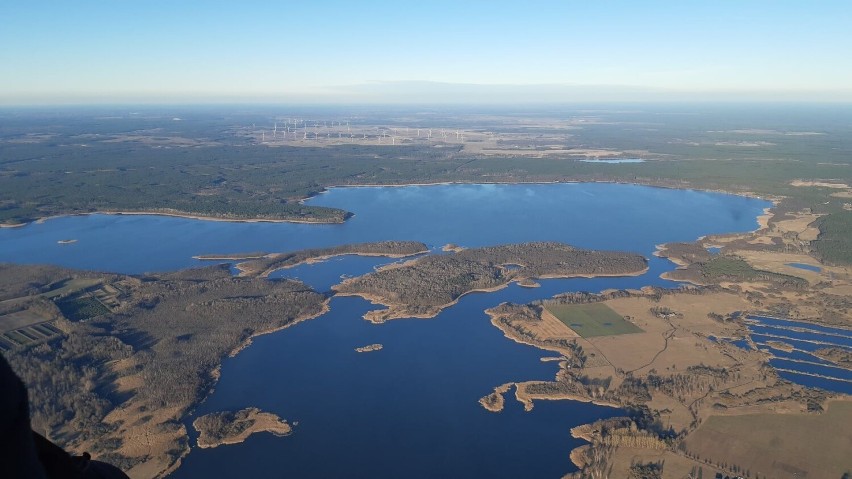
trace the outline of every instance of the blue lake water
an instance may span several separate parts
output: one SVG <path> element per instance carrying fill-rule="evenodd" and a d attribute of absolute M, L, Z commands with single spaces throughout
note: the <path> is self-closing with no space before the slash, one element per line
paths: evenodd
<path fill-rule="evenodd" d="M 789 266 L 810 271 L 819 272 L 821 271 L 821 268 L 817 266 L 807 264 L 799 263 L 788 263 L 785 265 Z"/>
<path fill-rule="evenodd" d="M 836 328 L 789 320 L 756 316 L 748 316 L 746 324 L 751 334 L 751 339 L 763 349 L 768 349 L 774 357 L 769 364 L 782 370 L 778 372 L 780 376 L 792 382 L 810 387 L 820 388 L 830 391 L 852 394 L 852 371 L 839 367 L 828 361 L 821 359 L 813 354 L 815 350 L 831 347 L 838 347 L 852 351 L 852 331 L 840 328 Z M 792 352 L 787 352 L 773 348 L 766 343 L 770 341 L 777 341 L 785 343 L 795 348 Z"/>
<path fill-rule="evenodd" d="M 847 394 L 852 394 L 852 384 L 845 382 L 817 376 L 788 371 L 778 371 L 779 376 L 789 381 L 806 387 L 822 389 L 828 391 L 839 392 Z"/>
<path fill-rule="evenodd" d="M 331 258 L 321 263 L 305 264 L 291 268 L 278 270 L 270 274 L 269 278 L 288 278 L 297 279 L 309 285 L 315 290 L 321 292 L 330 292 L 332 287 L 348 277 L 360 276 L 373 271 L 377 268 L 401 260 L 392 258 L 349 255 Z M 406 257 L 403 261 L 410 259 Z"/>
<path fill-rule="evenodd" d="M 773 356 L 784 359 L 813 362 L 826 365 L 832 365 L 832 363 L 802 351 L 796 350 L 790 351 L 786 351 L 774 348 L 768 344 L 762 343 L 758 343 L 759 349 L 767 349 Z"/>
<path fill-rule="evenodd" d="M 813 342 L 816 343 L 823 343 L 827 346 L 831 345 L 844 346 L 852 348 L 852 337 L 849 332 L 846 335 L 832 334 L 820 332 L 814 332 L 807 330 L 795 330 L 784 328 L 749 324 L 748 329 L 755 333 L 765 335 L 777 336 L 780 341 L 784 341 L 787 338 Z"/>
<path fill-rule="evenodd" d="M 811 373 L 830 378 L 852 382 L 852 371 L 836 366 L 822 365 L 799 362 L 781 358 L 775 358 L 769 361 L 771 365 L 777 368 Z"/>
<path fill-rule="evenodd" d="M 397 320 L 373 326 L 360 318 L 372 305 L 358 298 L 333 298 L 329 314 L 258 339 L 236 357 L 225 359 L 215 392 L 197 408 L 196 414 L 255 406 L 299 423 L 292 436 L 281 438 L 259 433 L 241 444 L 191 452 L 173 477 L 472 477 L 558 477 L 574 469 L 567 455 L 578 443 L 569 436 L 571 426 L 622 413 L 614 409 L 568 401 L 543 401 L 527 414 L 509 393 L 504 413 L 487 413 L 476 401 L 500 384 L 511 381 L 554 378 L 558 366 L 539 360 L 552 354 L 507 340 L 490 324 L 483 310 L 507 300 L 522 303 L 569 291 L 675 285 L 658 277 L 674 265 L 651 255 L 657 243 L 691 241 L 703 235 L 752 230 L 767 201 L 721 194 L 614 184 L 448 185 L 368 188 L 334 188 L 306 203 L 339 207 L 355 213 L 344 225 L 212 222 L 169 217 L 96 215 L 58 218 L 20 228 L 0 230 L 0 261 L 57 264 L 76 268 L 132 273 L 173 270 L 204 264 L 191 256 L 210 253 L 273 252 L 379 240 L 420 240 L 435 249 L 450 242 L 467 247 L 533 241 L 561 241 L 580 247 L 638 252 L 649 258 L 649 272 L 638 277 L 542 280 L 540 289 L 513 285 L 498 292 L 469 295 L 432 320 Z M 394 259 L 347 257 L 277 272 L 278 276 L 297 277 L 323 292 L 345 275 L 358 275 Z M 375 342 L 385 345 L 381 351 L 358 354 L 353 348 Z M 78 239 L 72 245 L 57 245 L 59 239 Z"/>
<path fill-rule="evenodd" d="M 852 334 L 852 330 L 840 328 L 825 326 L 797 321 L 759 316 L 749 315 L 747 319 L 759 325 L 765 325 L 784 328 L 795 328 L 820 332 L 842 336 L 848 336 Z"/>
<path fill-rule="evenodd" d="M 309 200 L 306 204 L 344 208 L 356 215 L 341 225 L 321 225 L 278 223 L 232 223 L 157 216 L 97 215 L 56 218 L 19 228 L 0 230 L 0 261 L 58 264 L 83 269 L 133 273 L 174 270 L 203 264 L 191 257 L 199 254 L 262 251 L 274 252 L 368 241 L 395 240 L 418 240 L 437 247 L 451 242 L 468 247 L 519 242 L 553 240 L 590 248 L 633 251 L 650 256 L 656 244 L 672 241 L 691 241 L 708 234 L 756 229 L 756 216 L 771 203 L 756 199 L 688 190 L 675 190 L 631 185 L 578 183 L 574 184 L 506 185 L 446 185 L 368 188 L 334 188 Z M 56 244 L 62 239 L 77 239 L 76 243 L 65 245 Z"/>

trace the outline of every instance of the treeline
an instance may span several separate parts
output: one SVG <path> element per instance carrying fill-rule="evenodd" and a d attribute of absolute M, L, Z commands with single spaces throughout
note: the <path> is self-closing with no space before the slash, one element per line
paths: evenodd
<path fill-rule="evenodd" d="M 680 285 L 673 288 L 649 287 L 644 287 L 641 292 L 637 293 L 626 290 L 617 290 L 604 293 L 574 292 L 559 294 L 550 299 L 538 300 L 529 303 L 533 305 L 562 304 L 585 304 L 601 302 L 613 299 L 632 297 L 642 297 L 647 298 L 653 301 L 660 301 L 663 296 L 687 294 L 700 295 L 717 292 L 721 289 L 715 285 L 697 287 L 693 285 Z"/>
<path fill-rule="evenodd" d="M 691 264 L 683 269 L 677 269 L 669 273 L 672 279 L 705 283 L 717 284 L 721 282 L 745 282 L 752 281 L 767 282 L 781 288 L 800 289 L 808 287 L 807 281 L 799 277 L 755 269 L 740 257 L 724 255 L 725 256 L 715 256 L 708 260 Z"/>
<path fill-rule="evenodd" d="M 66 337 L 9 355 L 10 363 L 29 388 L 34 427 L 72 450 L 83 443 L 92 454 L 107 457 L 126 469 L 139 462 L 151 459 L 176 460 L 184 450 L 186 438 L 176 440 L 154 458 L 123 450 L 124 438 L 140 427 L 171 437 L 180 438 L 182 416 L 198 401 L 204 397 L 215 381 L 213 373 L 225 355 L 237 348 L 253 334 L 286 326 L 299 319 L 319 314 L 328 298 L 295 281 L 231 277 L 227 265 L 145 277 L 129 282 L 128 297 L 120 309 L 82 323 L 59 319 L 56 326 L 66 332 Z M 53 282 L 65 277 L 69 270 L 38 267 L 26 274 L 27 267 L 15 267 L 22 271 L 21 280 L 27 283 L 34 277 Z M 121 407 L 125 420 L 110 424 L 103 421 L 107 414 Z M 14 284 L 7 278 L 6 290 L 39 290 L 38 285 Z M 131 389 L 117 387 L 122 383 L 134 385 Z M 171 411 L 166 417 L 156 412 Z"/>
<path fill-rule="evenodd" d="M 561 243 L 541 242 L 468 249 L 453 254 L 426 256 L 404 266 L 384 269 L 347 281 L 334 288 L 339 292 L 349 294 L 363 294 L 382 298 L 387 302 L 404 306 L 407 312 L 413 314 L 433 314 L 468 291 L 496 288 L 518 279 L 552 276 L 633 274 L 646 269 L 646 258 L 636 254 L 578 249 Z M 516 269 L 508 269 L 507 265 L 520 266 Z"/>
<path fill-rule="evenodd" d="M 816 253 L 823 262 L 830 264 L 852 264 L 852 211 L 843 210 L 820 218 L 814 224 L 821 230 L 818 238 L 810 244 Z"/>
<path fill-rule="evenodd" d="M 244 409 L 236 412 L 228 411 L 207 414 L 196 419 L 193 423 L 193 427 L 203 436 L 207 442 L 218 443 L 230 437 L 237 436 L 252 426 L 256 421 L 250 417 L 259 410 L 254 409 Z"/>
<path fill-rule="evenodd" d="M 119 397 L 112 394 L 115 375 L 107 365 L 112 361 L 125 359 L 133 355 L 133 348 L 114 337 L 106 335 L 103 329 L 83 324 L 71 324 L 67 322 L 62 328 L 74 331 L 66 337 L 48 344 L 44 344 L 6 356 L 11 365 L 27 386 L 29 394 L 33 429 L 65 443 L 101 437 L 115 430 L 115 426 L 106 424 L 102 420 L 120 401 Z"/>

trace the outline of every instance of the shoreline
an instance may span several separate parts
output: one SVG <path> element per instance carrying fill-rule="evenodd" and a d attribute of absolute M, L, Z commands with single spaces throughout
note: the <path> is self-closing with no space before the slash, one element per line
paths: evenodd
<path fill-rule="evenodd" d="M 688 186 L 680 187 L 650 182 L 646 183 L 634 181 L 578 180 L 554 180 L 524 181 L 520 180 L 510 181 L 451 181 L 445 181 L 393 184 L 368 184 L 358 183 L 327 186 L 315 195 L 298 201 L 301 202 L 306 201 L 335 188 L 384 188 L 388 187 L 399 188 L 413 186 L 438 186 L 461 185 L 526 185 L 577 184 L 611 184 L 632 185 L 656 188 L 713 193 L 727 194 L 774 202 L 784 198 L 783 196 L 762 196 L 750 191 L 735 191 L 720 189 L 704 189 Z"/>
<path fill-rule="evenodd" d="M 193 421 L 192 426 L 199 434 L 196 443 L 199 449 L 215 448 L 224 445 L 229 445 L 242 443 L 250 436 L 257 433 L 268 432 L 278 437 L 288 436 L 293 432 L 293 428 L 289 423 L 273 413 L 264 412 L 257 408 L 251 407 L 239 411 L 247 415 L 247 420 L 253 421 L 249 426 L 234 436 L 222 438 L 217 440 L 207 437 L 208 433 L 201 426 L 203 419 L 210 415 L 200 416 Z"/>
<path fill-rule="evenodd" d="M 295 319 L 295 320 L 285 325 L 267 330 L 256 332 L 252 334 L 227 354 L 227 357 L 232 358 L 239 354 L 243 350 L 252 344 L 254 338 L 265 335 L 274 333 L 288 328 L 299 323 L 317 318 L 329 312 L 330 310 L 330 299 L 326 299 L 323 303 L 322 309 L 317 314 Z M 211 377 L 214 373 L 217 381 L 221 373 L 221 361 L 211 373 Z M 208 395 L 213 392 L 214 384 L 209 391 Z"/>
<path fill-rule="evenodd" d="M 466 295 L 476 293 L 487 293 L 499 291 L 509 286 L 513 283 L 518 283 L 525 280 L 532 281 L 539 279 L 562 279 L 610 277 L 631 277 L 640 276 L 648 272 L 650 267 L 646 264 L 645 268 L 637 272 L 618 274 L 602 274 L 596 275 L 582 274 L 560 275 L 544 275 L 534 278 L 527 278 L 517 277 L 506 283 L 489 288 L 479 288 L 464 292 L 451 302 L 437 306 L 437 311 L 431 314 L 427 313 L 411 314 L 400 310 L 407 306 L 399 303 L 386 302 L 386 298 L 374 294 L 359 292 L 339 292 L 336 288 L 355 278 L 351 278 L 332 288 L 335 296 L 358 296 L 370 302 L 371 304 L 384 306 L 388 309 L 368 311 L 362 318 L 374 324 L 380 324 L 390 320 L 410 318 L 415 319 L 433 319 L 445 309 L 456 304 Z"/>
<path fill-rule="evenodd" d="M 502 316 L 497 314 L 492 311 L 493 307 L 484 311 L 493 326 L 502 332 L 504 337 L 519 344 L 530 346 L 545 351 L 564 355 L 565 351 L 556 346 L 550 347 L 523 340 L 508 334 L 507 330 L 501 327 L 499 320 Z M 549 361 L 557 361 L 553 359 Z M 500 304 L 505 304 L 505 302 Z"/>
<path fill-rule="evenodd" d="M 784 196 L 762 196 L 750 191 L 735 191 L 720 189 L 703 189 L 685 185 L 681 187 L 649 182 L 625 181 L 554 180 L 550 181 L 542 180 L 540 181 L 450 181 L 392 184 L 345 184 L 325 186 L 318 193 L 296 201 L 300 204 L 327 193 L 334 188 L 399 188 L 415 186 L 484 185 L 540 185 L 563 184 L 608 184 L 629 185 L 676 190 L 691 191 L 732 195 L 772 202 L 773 209 Z M 51 219 L 75 216 L 86 216 L 99 214 L 112 215 L 140 215 L 163 216 L 212 221 L 243 223 L 285 223 L 331 225 L 336 224 L 344 224 L 351 215 L 341 221 L 316 221 L 293 219 L 233 218 L 211 215 L 201 215 L 176 211 L 165 212 L 151 211 L 117 211 L 97 210 L 99 211 L 58 214 L 38 218 L 29 222 L 19 223 L 0 223 L 0 228 L 16 228 L 33 224 L 39 224 Z"/>
<path fill-rule="evenodd" d="M 345 256 L 378 257 L 383 257 L 391 259 L 400 259 L 420 255 L 429 252 L 429 249 L 424 250 L 412 253 L 383 253 L 361 252 L 349 252 L 330 254 L 319 256 L 310 257 L 296 263 L 286 265 L 256 273 L 257 276 L 265 278 L 276 271 L 295 268 L 295 267 L 307 264 L 316 264 L 324 262 L 330 259 Z M 243 261 L 234 265 L 240 271 L 239 276 L 249 276 L 254 273 L 247 268 L 241 266 L 253 260 L 246 257 L 247 261 Z M 268 255 L 253 259 L 262 259 L 270 256 Z"/>
<path fill-rule="evenodd" d="M 329 225 L 342 224 L 346 221 L 316 221 L 293 219 L 251 218 L 232 218 L 221 216 L 210 216 L 176 211 L 172 212 L 154 211 L 153 210 L 147 211 L 143 210 L 137 211 L 115 211 L 100 210 L 96 211 L 60 214 L 42 217 L 36 219 L 29 222 L 12 224 L 6 223 L 0 223 L 0 228 L 16 228 L 26 226 L 33 224 L 41 224 L 49 220 L 69 217 L 82 216 L 103 215 L 126 216 L 160 216 L 182 218 L 203 221 L 207 221 L 241 223 L 285 223 L 306 224 Z"/>

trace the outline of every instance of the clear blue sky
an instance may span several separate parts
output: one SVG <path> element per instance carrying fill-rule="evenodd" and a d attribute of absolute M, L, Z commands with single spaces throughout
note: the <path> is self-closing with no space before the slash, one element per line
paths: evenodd
<path fill-rule="evenodd" d="M 316 0 L 268 2 L 246 1 L 2 0 L 0 8 L 0 103 L 103 101 L 311 100 L 354 101 L 382 96 L 374 82 L 432 82 L 496 85 L 579 85 L 593 87 L 627 87 L 641 98 L 644 89 L 679 97 L 734 94 L 783 99 L 852 99 L 852 1 L 533 1 L 326 1 Z M 416 93 L 423 85 L 391 84 L 388 90 Z M 595 96 L 599 90 L 585 89 L 584 94 Z"/>

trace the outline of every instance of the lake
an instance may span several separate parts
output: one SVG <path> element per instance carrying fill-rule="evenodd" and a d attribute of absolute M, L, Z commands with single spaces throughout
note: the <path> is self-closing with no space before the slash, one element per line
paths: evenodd
<path fill-rule="evenodd" d="M 722 194 L 627 185 L 580 184 L 448 185 L 393 187 L 334 188 L 305 202 L 312 205 L 335 206 L 355 213 L 344 225 L 218 222 L 155 216 L 92 215 L 60 218 L 0 232 L 0 261 L 51 263 L 83 269 L 132 273 L 173 270 L 206 264 L 191 257 L 199 254 L 261 251 L 274 252 L 379 240 L 419 240 L 436 250 L 449 242 L 468 247 L 534 241 L 559 241 L 586 248 L 632 251 L 649 257 L 649 272 L 637 277 L 542 280 L 540 288 L 509 287 L 497 292 L 467 295 L 433 320 L 396 320 L 378 326 L 360 319 L 374 305 L 355 297 L 332 298 L 330 311 L 321 317 L 260 338 L 234 358 L 225 359 L 215 392 L 198 407 L 196 414 L 255 406 L 298 423 L 292 436 L 280 438 L 258 433 L 243 443 L 206 450 L 194 448 L 172 477 L 472 477 L 558 477 L 574 469 L 567 454 L 580 443 L 570 437 L 570 427 L 623 413 L 616 409 L 569 401 L 541 401 L 526 413 L 509 392 L 503 413 L 487 413 L 476 401 L 496 386 L 509 381 L 553 379 L 558 365 L 540 360 L 553 354 L 507 340 L 482 311 L 505 301 L 524 303 L 563 292 L 675 285 L 658 277 L 675 266 L 666 260 L 651 256 L 657 243 L 694 240 L 703 235 L 753 230 L 768 201 Z M 323 292 L 345 275 L 363 274 L 392 259 L 347 257 L 279 272 L 279 276 L 297 277 Z M 381 351 L 357 354 L 353 348 L 374 343 L 385 345 Z M 58 245 L 64 239 L 76 239 L 74 244 Z"/>

